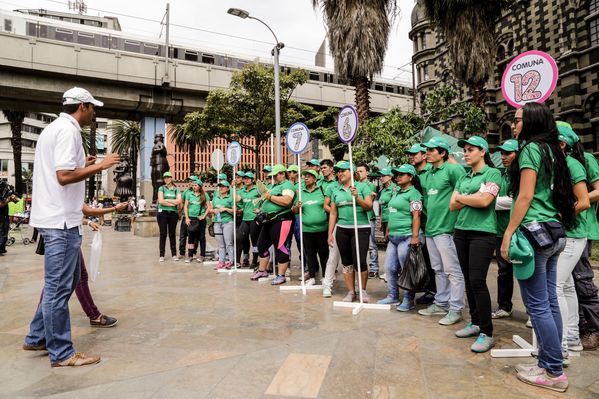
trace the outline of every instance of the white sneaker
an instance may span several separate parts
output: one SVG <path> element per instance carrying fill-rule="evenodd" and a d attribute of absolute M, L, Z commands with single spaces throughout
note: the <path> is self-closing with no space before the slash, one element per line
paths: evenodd
<path fill-rule="evenodd" d="M 492 319 L 497 319 L 510 317 L 512 313 L 510 310 L 509 312 L 503 309 L 500 308 L 494 312 L 492 312 Z"/>
<path fill-rule="evenodd" d="M 529 328 L 533 328 L 532 321 L 531 323 L 531 319 L 529 316 L 528 319 L 526 323 L 525 324 L 526 327 Z"/>
<path fill-rule="evenodd" d="M 178 262 L 180 260 L 178 256 L 173 256 L 173 260 L 174 262 Z"/>
<path fill-rule="evenodd" d="M 163 257 L 159 257 L 159 262 L 161 263 L 165 261 L 165 258 Z"/>
<path fill-rule="evenodd" d="M 192 259 L 190 256 L 189 258 L 187 258 L 185 259 L 185 263 L 191 263 Z"/>
<path fill-rule="evenodd" d="M 386 283 L 387 281 L 385 272 L 384 274 L 380 274 L 379 277 L 379 279 L 384 280 Z"/>
<path fill-rule="evenodd" d="M 316 285 L 316 281 L 315 278 L 310 278 L 305 281 L 305 285 L 310 286 Z"/>
<path fill-rule="evenodd" d="M 204 257 L 200 256 L 197 258 L 197 262 L 199 263 L 203 263 L 204 261 Z"/>

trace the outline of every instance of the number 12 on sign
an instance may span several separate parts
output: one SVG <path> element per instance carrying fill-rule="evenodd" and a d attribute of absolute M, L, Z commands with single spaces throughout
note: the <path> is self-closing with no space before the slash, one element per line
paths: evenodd
<path fill-rule="evenodd" d="M 535 70 L 530 70 L 523 75 L 521 74 L 515 74 L 510 77 L 510 82 L 514 83 L 514 99 L 518 102 L 525 101 L 525 102 L 538 100 L 542 97 L 542 93 L 536 90 L 539 85 L 541 78 L 541 76 L 539 72 Z M 524 91 L 523 90 L 525 86 L 529 86 Z"/>

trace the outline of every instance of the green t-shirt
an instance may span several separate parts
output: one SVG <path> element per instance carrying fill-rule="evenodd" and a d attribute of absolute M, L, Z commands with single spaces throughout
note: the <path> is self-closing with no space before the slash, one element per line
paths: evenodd
<path fill-rule="evenodd" d="M 378 200 L 380 206 L 381 212 L 381 220 L 383 223 L 387 223 L 389 215 L 388 208 L 388 204 L 394 194 L 396 189 L 396 183 L 391 183 L 388 187 L 384 187 L 379 193 Z"/>
<path fill-rule="evenodd" d="M 177 196 L 181 194 L 178 188 L 174 186 L 170 190 L 166 185 L 162 185 L 164 186 L 159 187 L 159 192 L 163 192 L 163 198 L 167 200 L 175 200 Z M 158 204 L 158 209 L 161 211 L 178 211 L 177 206 L 167 206 L 160 204 Z"/>
<path fill-rule="evenodd" d="M 424 168 L 417 172 L 420 180 L 421 186 L 426 187 L 424 182 L 428 175 L 428 172 L 432 169 L 432 165 L 430 163 L 426 163 Z M 427 209 L 427 204 L 426 202 L 427 198 L 425 190 L 423 196 L 423 209 L 421 213 L 421 228 L 424 232 L 425 229 L 427 216 L 426 217 Z"/>
<path fill-rule="evenodd" d="M 188 216 L 191 218 L 196 218 L 205 214 L 207 209 L 206 204 L 202 204 L 201 199 L 201 194 L 196 194 L 192 191 L 186 191 L 184 194 L 186 200 L 188 204 Z"/>
<path fill-rule="evenodd" d="M 568 168 L 570 173 L 572 185 L 582 182 L 586 182 L 587 174 L 585 168 L 579 161 L 568 155 L 566 158 Z M 576 226 L 570 230 L 566 230 L 566 237 L 573 238 L 587 238 L 588 228 L 587 224 L 588 220 L 586 213 L 588 209 L 580 213 L 576 217 Z"/>
<path fill-rule="evenodd" d="M 241 200 L 243 212 L 242 219 L 244 221 L 254 221 L 256 214 L 254 210 L 259 208 L 258 205 L 259 199 L 261 195 L 259 191 L 256 187 L 252 187 L 252 189 L 248 191 L 246 187 L 242 190 L 239 190 L 238 194 Z"/>
<path fill-rule="evenodd" d="M 591 204 L 591 208 L 586 211 L 587 223 L 587 236 L 589 240 L 599 240 L 599 227 L 596 212 L 597 202 Z M 584 156 L 586 162 L 587 182 L 590 184 L 592 184 L 599 180 L 599 163 L 595 157 L 591 154 L 586 152 L 585 151 Z"/>
<path fill-rule="evenodd" d="M 327 180 L 323 178 L 320 182 L 320 186 L 322 187 L 324 192 L 326 193 L 327 189 L 332 185 L 333 185 L 338 182 L 337 181 L 336 179 L 328 180 Z"/>
<path fill-rule="evenodd" d="M 479 171 L 474 173 L 472 170 L 461 178 L 456 185 L 455 190 L 461 194 L 466 195 L 478 193 L 488 193 L 496 197 L 499 192 L 501 184 L 501 174 L 499 170 L 486 165 Z M 455 226 L 456 229 L 482 232 L 497 234 L 497 219 L 495 209 L 495 200 L 493 200 L 490 205 L 484 208 L 480 208 L 465 206 L 459 210 Z"/>
<path fill-rule="evenodd" d="M 497 237 L 503 237 L 506 229 L 509 224 L 510 216 L 510 210 L 506 210 L 500 211 L 496 211 L 497 219 Z M 509 175 L 507 170 L 502 173 L 502 177 L 501 184 L 499 192 L 498 197 L 508 196 L 509 182 Z"/>
<path fill-rule="evenodd" d="M 233 199 L 232 194 L 230 191 L 226 197 L 221 197 L 221 193 L 214 193 L 212 200 L 212 205 L 214 209 L 222 208 L 226 208 L 233 209 Z M 218 214 L 214 216 L 214 222 L 220 222 L 225 223 L 233 221 L 233 214 L 228 212 L 229 211 L 225 211 Z"/>
<path fill-rule="evenodd" d="M 302 226 L 304 232 L 313 233 L 325 231 L 328 229 L 328 215 L 324 209 L 324 193 L 321 186 L 315 186 L 311 192 L 305 186 L 302 190 Z"/>
<path fill-rule="evenodd" d="M 295 198 L 296 191 L 294 185 L 289 180 L 285 180 L 279 183 L 275 183 L 269 190 L 272 196 L 277 196 L 286 195 Z M 274 203 L 269 200 L 265 200 L 262 205 L 261 210 L 262 212 L 271 213 L 280 213 L 286 210 L 290 210 L 294 201 L 291 202 L 289 206 L 285 207 Z"/>
<path fill-rule="evenodd" d="M 347 227 L 354 227 L 354 222 L 351 192 L 349 186 L 347 189 L 341 186 L 331 193 L 331 203 L 336 204 L 338 215 L 337 225 Z M 370 224 L 367 212 L 356 203 L 356 218 L 358 227 L 370 227 Z M 356 187 L 358 192 L 358 196 L 363 199 L 370 195 L 372 193 L 367 185 L 363 184 L 358 184 Z"/>
<path fill-rule="evenodd" d="M 541 150 L 538 144 L 533 142 L 526 145 L 521 151 L 518 158 L 519 165 L 519 170 L 528 169 L 534 170 L 537 174 L 537 178 L 533 198 L 526 214 L 520 225 L 525 225 L 534 221 L 540 222 L 555 221 L 559 221 L 558 216 L 558 210 L 554 207 L 552 192 L 553 176 L 546 176 L 545 170 L 542 164 L 541 155 Z M 514 199 L 513 207 L 516 202 L 517 196 Z"/>
<path fill-rule="evenodd" d="M 466 174 L 464 169 L 461 165 L 444 162 L 440 167 L 436 168 L 432 167 L 423 180 L 423 188 L 425 195 L 426 212 L 428 216 L 425 229 L 425 235 L 431 237 L 443 234 L 453 234 L 458 212 L 449 210 L 449 203 L 455 186 L 460 178 Z"/>
<path fill-rule="evenodd" d="M 331 198 L 334 191 L 338 190 L 341 186 L 337 180 L 336 180 L 333 182 L 328 184 L 327 188 L 324 190 L 325 196 Z"/>
<path fill-rule="evenodd" d="M 368 181 L 360 182 L 356 182 L 356 188 L 360 185 L 364 185 L 369 190 L 368 194 L 376 194 L 376 185 L 373 183 L 367 180 Z M 375 213 L 373 209 L 371 209 L 371 210 L 367 212 L 368 218 L 369 221 L 375 219 Z"/>
<path fill-rule="evenodd" d="M 388 213 L 389 211 L 388 225 L 389 235 L 398 236 L 412 236 L 412 230 L 413 216 L 412 212 L 417 211 L 421 211 L 423 207 L 422 202 L 422 194 L 413 186 L 411 186 L 405 190 L 401 190 L 397 186 L 397 191 L 388 204 Z"/>

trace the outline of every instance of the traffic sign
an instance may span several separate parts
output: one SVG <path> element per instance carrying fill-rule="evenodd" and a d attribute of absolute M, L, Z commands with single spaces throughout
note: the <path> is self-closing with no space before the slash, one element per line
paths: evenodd
<path fill-rule="evenodd" d="M 232 166 L 233 166 L 237 165 L 240 161 L 241 160 L 242 150 L 241 146 L 237 141 L 233 141 L 228 145 L 226 153 L 227 158 L 227 162 Z"/>
<path fill-rule="evenodd" d="M 300 154 L 305 150 L 308 145 L 309 141 L 309 130 L 306 125 L 300 122 L 296 122 L 288 129 L 286 137 L 286 141 L 288 148 L 292 153 L 296 154 Z"/>
<path fill-rule="evenodd" d="M 557 65 L 554 59 L 548 54 L 541 51 L 534 50 L 522 53 L 513 59 L 507 66 L 502 77 L 502 92 L 505 99 L 509 104 L 517 108 L 521 107 L 528 102 L 537 102 L 542 103 L 548 99 L 557 85 L 558 73 Z"/>
<path fill-rule="evenodd" d="M 357 111 L 355 107 L 351 105 L 347 105 L 340 109 L 337 121 L 337 129 L 338 135 L 341 141 L 345 143 L 349 143 L 353 141 L 357 135 L 359 123 L 358 120 L 358 115 Z"/>
<path fill-rule="evenodd" d="M 220 171 L 224 165 L 225 160 L 223 151 L 219 149 L 215 149 L 211 155 L 211 160 L 212 166 L 215 170 Z"/>

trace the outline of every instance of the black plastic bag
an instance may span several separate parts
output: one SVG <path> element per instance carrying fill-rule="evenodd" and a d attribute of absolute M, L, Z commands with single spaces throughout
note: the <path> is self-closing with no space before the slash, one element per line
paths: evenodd
<path fill-rule="evenodd" d="M 413 292 L 425 292 L 429 282 L 429 277 L 422 250 L 420 245 L 410 245 L 410 251 L 407 259 L 398 277 L 398 286 L 405 290 Z"/>

